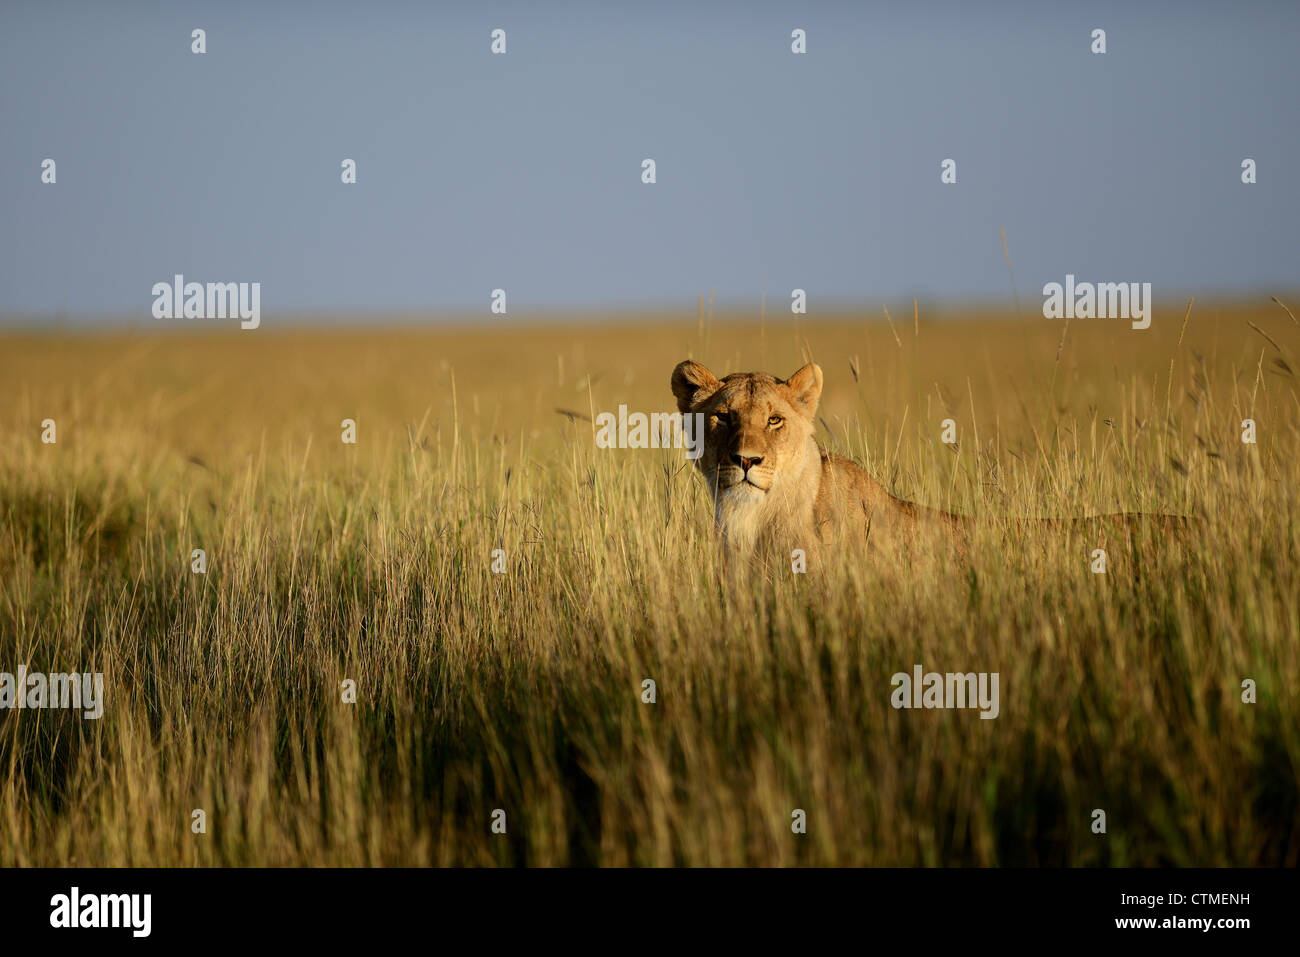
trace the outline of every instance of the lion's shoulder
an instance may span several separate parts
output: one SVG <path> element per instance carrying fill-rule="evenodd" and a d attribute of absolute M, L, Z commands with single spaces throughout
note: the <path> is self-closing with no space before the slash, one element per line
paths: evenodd
<path fill-rule="evenodd" d="M 819 449 L 821 457 L 821 479 L 818 491 L 818 510 L 824 513 L 828 511 L 860 513 L 865 509 L 869 511 L 893 498 L 887 492 L 863 466 L 849 458 L 831 453 L 824 449 Z"/>

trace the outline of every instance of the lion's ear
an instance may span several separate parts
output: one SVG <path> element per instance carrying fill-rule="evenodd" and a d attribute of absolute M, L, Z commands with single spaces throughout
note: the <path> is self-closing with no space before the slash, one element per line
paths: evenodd
<path fill-rule="evenodd" d="M 706 368 L 693 360 L 686 360 L 676 365 L 671 378 L 671 388 L 677 400 L 678 411 L 684 414 L 691 411 L 695 406 L 709 397 L 721 386 L 721 382 Z"/>
<path fill-rule="evenodd" d="M 823 378 L 822 370 L 814 363 L 809 363 L 793 374 L 786 382 L 791 401 L 810 419 L 814 417 L 822 390 Z"/>

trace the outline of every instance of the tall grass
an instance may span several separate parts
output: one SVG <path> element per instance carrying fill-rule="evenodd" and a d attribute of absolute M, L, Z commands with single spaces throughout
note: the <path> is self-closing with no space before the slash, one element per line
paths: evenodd
<path fill-rule="evenodd" d="M 0 862 L 11 865 L 704 865 L 1260 865 L 1300 863 L 1300 541 L 1296 327 L 1279 309 L 1197 307 L 1183 331 L 1173 317 L 1143 333 L 1115 323 L 1029 321 L 812 322 L 797 326 L 652 322 L 507 330 L 18 336 L 0 337 L 0 670 L 103 671 L 109 701 L 100 721 L 56 710 L 0 712 Z M 595 450 L 591 411 L 671 409 L 671 366 L 690 353 L 718 372 L 768 370 L 784 376 L 812 357 L 827 373 L 820 438 L 865 464 L 898 495 L 987 518 L 968 552 L 902 564 L 851 548 L 810 577 L 766 567 L 748 576 L 719 560 L 706 493 L 677 450 Z M 1002 713 L 892 709 L 890 676 L 920 663 L 928 670 L 999 672 Z M 1091 540 L 1087 533 L 1029 534 L 1008 518 L 1116 511 L 1172 512 L 1199 518 L 1186 537 Z M 957 422 L 957 447 L 938 441 L 943 418 Z M 341 419 L 357 420 L 358 445 L 340 442 Z M 57 420 L 58 444 L 39 443 L 43 418 Z M 1089 570 L 1095 547 L 1109 550 L 1106 575 Z M 190 572 L 193 548 L 207 550 L 207 575 Z M 1246 417 L 1258 422 L 1258 445 L 1239 441 Z M 191 833 L 192 810 L 206 810 L 207 834 Z M 792 810 L 807 812 L 807 834 L 791 833 Z M 357 704 L 341 703 L 340 683 L 356 681 Z M 1107 834 L 1092 833 L 1093 809 L 1107 812 Z M 489 828 L 496 808 L 506 811 L 507 834 Z M 1245 678 L 1257 683 L 1257 703 L 1242 703 Z M 644 679 L 656 681 L 657 702 L 642 702 Z M 490 570 L 499 547 L 508 571 Z"/>

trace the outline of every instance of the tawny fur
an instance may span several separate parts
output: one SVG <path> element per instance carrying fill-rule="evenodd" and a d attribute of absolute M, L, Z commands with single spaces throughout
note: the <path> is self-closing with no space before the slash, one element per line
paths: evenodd
<path fill-rule="evenodd" d="M 763 373 L 735 373 L 719 379 L 701 364 L 686 359 L 673 370 L 671 385 L 680 412 L 704 414 L 704 449 L 696 463 L 713 497 L 716 521 L 729 550 L 748 553 L 760 547 L 810 549 L 851 540 L 889 547 L 913 543 L 921 535 L 947 540 L 961 548 L 973 519 L 903 500 L 889 493 L 870 473 L 850 460 L 824 452 L 815 439 L 815 415 L 824 380 L 819 366 L 809 363 L 784 381 Z M 1012 524 L 1051 527 L 1130 527 L 1149 517 L 1134 513 L 1075 519 L 1015 519 Z M 1177 526 L 1183 521 L 1175 516 L 1149 516 L 1163 527 Z"/>

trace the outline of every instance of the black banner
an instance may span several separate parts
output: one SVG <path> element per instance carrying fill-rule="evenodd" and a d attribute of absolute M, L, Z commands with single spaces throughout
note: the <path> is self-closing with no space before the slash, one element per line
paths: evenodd
<path fill-rule="evenodd" d="M 1272 938 L 1292 927 L 1300 882 L 1294 870 L 727 870 L 327 870 L 11 869 L 0 873 L 6 941 L 116 941 L 130 945 L 276 943 L 336 945 L 350 941 L 374 943 L 377 935 L 427 935 L 434 944 L 454 933 L 482 934 L 484 941 L 517 936 L 540 942 L 632 943 L 636 941 L 821 939 L 831 933 L 865 941 L 908 937 L 923 945 L 948 942 L 1132 939 L 1151 947 L 1207 941 L 1219 947 Z"/>

